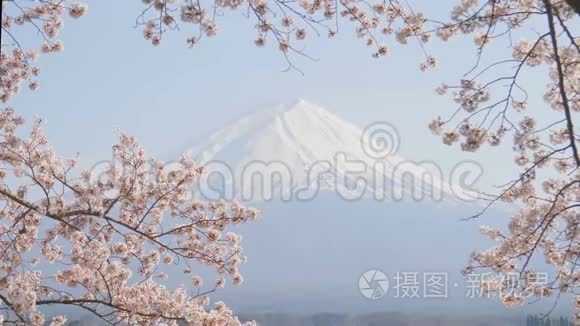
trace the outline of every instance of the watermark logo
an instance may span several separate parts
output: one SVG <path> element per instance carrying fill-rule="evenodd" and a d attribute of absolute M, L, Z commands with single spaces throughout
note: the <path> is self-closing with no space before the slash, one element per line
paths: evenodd
<path fill-rule="evenodd" d="M 385 297 L 389 289 L 392 288 L 390 298 L 399 299 L 448 299 L 450 295 L 450 288 L 458 288 L 459 292 L 455 291 L 455 295 L 462 295 L 468 299 L 476 299 L 503 298 L 507 296 L 516 296 L 524 299 L 544 297 L 551 292 L 549 276 L 547 272 L 538 272 L 523 274 L 514 272 L 495 274 L 490 272 L 472 273 L 462 276 L 461 289 L 460 282 L 449 282 L 449 276 L 447 272 L 393 271 L 392 283 L 383 271 L 373 269 L 366 272 L 359 278 L 359 288 L 364 297 L 374 300 Z M 464 290 L 464 294 L 460 294 L 461 290 Z"/>
<path fill-rule="evenodd" d="M 389 286 L 389 282 L 388 278 L 386 274 L 379 270 L 369 270 L 362 274 L 359 280 L 359 289 L 362 295 L 367 298 L 372 300 L 376 300 L 382 298 L 387 294 Z"/>
<path fill-rule="evenodd" d="M 382 121 L 376 122 L 369 125 L 365 128 L 361 136 L 360 143 L 362 149 L 365 154 L 371 158 L 376 159 L 383 159 L 390 155 L 394 155 L 398 152 L 400 141 L 398 132 L 394 126 L 387 122 Z"/>
<path fill-rule="evenodd" d="M 360 138 L 349 138 L 337 146 L 332 145 L 322 148 L 305 146 L 296 153 L 294 147 L 280 155 L 276 153 L 266 155 L 263 160 L 246 160 L 226 162 L 215 159 L 201 162 L 205 173 L 199 177 L 188 191 L 189 197 L 211 200 L 240 200 L 244 202 L 280 200 L 284 202 L 293 201 L 309 201 L 315 199 L 321 191 L 335 192 L 341 199 L 351 201 L 367 198 L 379 201 L 427 200 L 432 201 L 456 200 L 470 202 L 483 198 L 475 186 L 483 174 L 483 169 L 476 161 L 459 161 L 447 174 L 436 162 L 406 160 L 398 156 L 401 139 L 395 127 L 388 122 L 380 121 L 369 124 L 361 133 Z M 116 198 L 119 189 L 123 184 L 122 177 L 132 178 L 132 168 L 126 170 L 118 160 L 98 162 L 89 172 L 88 187 L 93 183 L 111 184 L 110 199 Z M 147 177 L 138 180 L 143 183 L 165 182 L 174 170 L 181 170 L 181 161 L 162 162 L 151 160 L 142 168 Z M 287 158 L 282 160 L 279 156 Z"/>

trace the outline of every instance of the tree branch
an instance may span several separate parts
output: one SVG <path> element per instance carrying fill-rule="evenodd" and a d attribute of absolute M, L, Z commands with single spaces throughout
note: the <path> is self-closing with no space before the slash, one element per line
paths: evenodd
<path fill-rule="evenodd" d="M 543 0 L 546 7 L 551 40 L 554 52 L 554 56 L 558 73 L 559 92 L 562 99 L 567 125 L 568 135 L 570 142 L 575 162 L 577 167 L 580 167 L 580 159 L 574 133 L 574 127 L 572 119 L 568 96 L 565 89 L 564 74 L 561 61 L 558 50 L 557 36 L 554 25 L 554 18 L 552 5 L 550 0 Z M 576 0 L 571 2 L 577 2 Z"/>

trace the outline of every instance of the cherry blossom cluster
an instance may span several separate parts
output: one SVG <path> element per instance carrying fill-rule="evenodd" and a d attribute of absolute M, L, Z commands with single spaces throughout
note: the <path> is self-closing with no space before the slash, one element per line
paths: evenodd
<path fill-rule="evenodd" d="M 578 228 L 580 221 L 580 214 L 576 208 L 580 194 L 580 173 L 576 173 L 571 178 L 563 180 L 549 179 L 543 182 L 543 191 L 553 197 L 527 199 L 527 205 L 512 217 L 506 231 L 488 227 L 482 227 L 480 232 L 498 243 L 496 247 L 486 251 L 474 253 L 472 257 L 472 263 L 465 272 L 471 272 L 475 269 L 484 267 L 500 275 L 513 274 L 520 275 L 516 279 L 505 281 L 498 278 L 486 286 L 489 290 L 504 294 L 501 298 L 506 305 L 511 306 L 525 303 L 526 299 L 534 296 L 542 298 L 557 293 L 573 293 L 580 284 L 580 272 L 575 267 L 580 254 L 580 249 Z M 548 284 L 534 281 L 540 271 L 531 268 L 533 253 L 537 253 L 554 272 L 555 276 Z M 538 195 L 539 191 L 534 189 L 530 182 L 511 188 L 503 200 L 512 201 L 521 198 L 532 198 Z"/>
<path fill-rule="evenodd" d="M 31 91 L 39 88 L 38 77 L 41 70 L 33 64 L 41 53 L 59 52 L 63 50 L 63 42 L 57 39 L 63 25 L 63 17 L 68 14 L 72 18 L 80 18 L 87 12 L 87 6 L 73 1 L 51 0 L 36 0 L 30 1 L 13 0 L 1 2 L 2 8 L 1 26 L 0 79 L 0 100 L 5 103 L 14 95 L 18 93 L 22 84 L 26 82 Z M 18 39 L 19 33 L 27 29 L 33 30 L 43 40 L 40 47 L 23 44 Z"/>
<path fill-rule="evenodd" d="M 496 273 L 497 278 L 490 280 L 486 287 L 491 291 L 502 293 L 501 298 L 506 306 L 522 305 L 530 296 L 544 297 L 553 294 L 574 293 L 580 285 L 580 272 L 577 268 L 580 251 L 580 158 L 579 153 L 580 137 L 576 126 L 580 104 L 580 48 L 578 38 L 570 27 L 578 17 L 577 9 L 565 1 L 544 0 L 540 1 L 512 0 L 486 1 L 464 0 L 452 10 L 450 22 L 441 24 L 435 32 L 444 42 L 459 33 L 472 35 L 476 49 L 476 64 L 455 87 L 444 83 L 435 89 L 439 95 L 450 94 L 458 107 L 448 119 L 437 118 L 429 124 L 429 129 L 447 145 L 458 144 L 463 151 L 474 152 L 487 145 L 497 146 L 508 139 L 515 154 L 514 163 L 522 169 L 520 175 L 505 185 L 499 194 L 483 198 L 490 202 L 485 209 L 473 217 L 479 217 L 496 201 L 520 204 L 520 211 L 513 216 L 505 229 L 481 227 L 482 233 L 498 243 L 489 250 L 474 253 L 466 272 L 470 273 L 479 268 Z M 535 117 L 542 108 L 529 108 L 526 79 L 521 77 L 523 70 L 544 67 L 548 73 L 546 77 L 548 84 L 543 98 L 547 104 L 544 115 L 557 117 L 552 121 L 539 121 Z M 511 47 L 510 57 L 484 64 L 484 53 L 492 44 L 504 42 Z M 554 276 L 548 284 L 540 285 L 533 281 L 537 272 L 537 257 L 541 257 L 554 272 Z M 535 36 L 532 40 L 509 41 L 527 26 L 532 26 Z M 515 272 L 519 277 L 508 282 L 500 276 Z M 539 31 L 536 26 L 545 26 Z"/>
<path fill-rule="evenodd" d="M 230 230 L 235 226 L 256 219 L 259 212 L 234 202 L 203 202 L 192 198 L 191 186 L 204 170 L 186 157 L 170 167 L 160 161 L 154 161 L 153 167 L 147 164 L 145 153 L 133 137 L 122 134 L 113 149 L 117 164 L 112 164 L 97 181 L 89 171 L 83 171 L 78 178 L 73 177 L 77 159 L 62 160 L 49 146 L 38 119 L 32 126 L 28 138 L 19 137 L 19 126 L 24 123 L 14 110 L 7 108 L 0 113 L 0 198 L 3 208 L 0 215 L 0 317 L 9 322 L 44 326 L 43 307 L 54 304 L 74 306 L 92 313 L 111 323 L 176 325 L 179 321 L 195 325 L 242 325 L 235 315 L 221 302 L 210 305 L 208 294 L 225 285 L 229 277 L 234 285 L 244 281 L 238 267 L 245 262 L 240 245 L 241 237 Z M 202 278 L 194 273 L 202 265 L 213 267 L 218 277 L 204 288 Z M 162 284 L 170 273 L 186 283 L 175 289 L 170 289 Z M 55 263 L 59 270 L 53 274 L 38 266 Z M 60 315 L 51 321 L 52 325 L 62 325 L 66 319 Z"/>
<path fill-rule="evenodd" d="M 429 41 L 431 35 L 423 31 L 426 19 L 422 14 L 416 14 L 396 1 L 370 3 L 366 1 L 354 0 L 331 1 L 327 0 L 305 0 L 297 1 L 275 0 L 271 1 L 261 0 L 223 0 L 206 3 L 200 1 L 144 0 L 145 8 L 136 21 L 143 26 L 144 38 L 159 46 L 164 32 L 180 29 L 179 25 L 191 25 L 194 31 L 186 40 L 190 46 L 196 45 L 203 37 L 210 37 L 218 34 L 218 19 L 224 12 L 239 9 L 250 14 L 250 19 L 254 20 L 257 34 L 254 42 L 256 46 L 263 47 L 271 43 L 282 52 L 287 59 L 290 53 L 306 55 L 300 42 L 306 39 L 309 34 L 319 35 L 323 33 L 332 38 L 338 31 L 339 18 L 343 18 L 352 25 L 358 38 L 362 39 L 367 46 L 375 48 L 371 55 L 376 58 L 387 55 L 389 49 L 385 38 L 393 34 L 398 42 L 405 44 L 411 39 L 415 39 L 421 44 Z M 425 70 L 436 65 L 436 59 L 425 54 L 425 62 L 421 64 L 421 69 Z M 289 64 L 295 68 L 289 60 Z"/>
<path fill-rule="evenodd" d="M 291 66 L 295 68 L 288 58 L 288 51 L 304 55 L 303 48 L 295 43 L 304 40 L 308 34 L 320 35 L 321 29 L 331 38 L 338 30 L 340 16 L 354 24 L 354 29 L 358 37 L 364 40 L 366 45 L 374 47 L 373 57 L 385 56 L 389 50 L 385 36 L 394 35 L 396 40 L 404 45 L 411 39 L 415 39 L 420 45 L 429 41 L 434 34 L 445 40 L 459 32 L 468 33 L 487 26 L 489 22 L 498 19 L 510 26 L 517 26 L 531 14 L 528 10 L 536 9 L 531 1 L 522 1 L 515 6 L 511 1 L 498 1 L 493 11 L 478 15 L 469 15 L 470 11 L 474 11 L 478 1 L 463 1 L 452 10 L 452 23 L 445 24 L 429 20 L 421 13 L 415 13 L 409 6 L 405 6 L 394 0 L 375 3 L 357 0 L 325 1 L 296 1 L 275 0 L 271 2 L 260 0 L 247 1 L 243 0 L 218 1 L 205 4 L 199 1 L 183 0 L 143 0 L 145 7 L 137 19 L 137 23 L 143 26 L 143 36 L 154 45 L 159 45 L 165 32 L 179 29 L 180 24 L 193 25 L 194 31 L 187 39 L 187 43 L 193 47 L 203 36 L 215 36 L 218 31 L 216 17 L 224 16 L 222 12 L 239 9 L 249 12 L 254 19 L 257 33 L 255 44 L 259 47 L 265 46 L 268 38 L 283 52 Z M 425 61 L 419 65 L 422 71 L 436 66 L 437 60 L 424 51 Z M 86 7 L 73 2 L 69 10 L 70 16 L 79 17 L 86 11 Z M 476 44 L 487 45 L 494 36 L 479 32 L 476 37 Z M 428 23 L 435 25 L 432 29 L 425 30 Z M 56 28 L 61 26 L 58 21 L 53 24 Z M 557 4 L 561 7 L 566 8 L 565 4 Z M 524 9 L 519 11 L 518 5 Z M 66 8 L 63 4 L 58 7 Z M 51 48 L 43 47 L 46 51 Z"/>
<path fill-rule="evenodd" d="M 393 36 L 398 43 L 406 44 L 413 40 L 421 47 L 425 60 L 420 65 L 420 69 L 424 71 L 437 66 L 437 59 L 426 52 L 424 45 L 435 36 L 445 41 L 458 34 L 474 34 L 474 42 L 481 49 L 506 33 L 495 30 L 495 26 L 503 25 L 509 29 L 521 27 L 531 17 L 542 13 L 541 1 L 517 0 L 501 0 L 487 1 L 483 6 L 476 0 L 463 0 L 451 10 L 451 21 L 445 23 L 430 19 L 420 12 L 416 12 L 408 3 L 396 0 L 380 1 L 344 0 L 303 0 L 299 1 L 277 0 L 224 0 L 207 2 L 187 0 L 143 0 L 145 7 L 137 19 L 137 24 L 143 26 L 144 37 L 156 46 L 160 44 L 163 34 L 172 30 L 181 30 L 180 25 L 191 25 L 193 29 L 187 39 L 187 44 L 194 46 L 204 37 L 215 36 L 219 31 L 217 18 L 224 16 L 226 12 L 240 9 L 254 21 L 257 34 L 254 42 L 257 47 L 264 47 L 270 42 L 283 53 L 291 68 L 296 68 L 290 60 L 289 54 L 297 54 L 309 57 L 304 51 L 305 46 L 301 42 L 310 34 L 318 35 L 325 34 L 331 38 L 335 36 L 343 19 L 351 25 L 357 37 L 368 46 L 373 48 L 372 56 L 376 58 L 387 55 L 389 51 L 389 36 Z M 564 1 L 557 1 L 553 6 L 566 20 L 574 16 L 574 9 Z"/>

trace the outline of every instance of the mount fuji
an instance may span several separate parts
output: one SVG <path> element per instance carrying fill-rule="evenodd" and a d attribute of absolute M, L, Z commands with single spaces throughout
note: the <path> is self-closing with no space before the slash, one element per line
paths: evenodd
<path fill-rule="evenodd" d="M 472 199 L 475 193 L 445 181 L 440 169 L 433 163 L 418 163 L 406 160 L 397 154 L 399 135 L 394 127 L 384 122 L 378 122 L 363 129 L 341 119 L 326 109 L 303 100 L 298 100 L 290 105 L 281 105 L 253 112 L 224 127 L 191 148 L 186 152 L 206 167 L 208 178 L 202 182 L 202 194 L 212 197 L 232 199 L 239 198 L 245 201 L 268 200 L 277 197 L 283 199 L 311 199 L 320 191 L 336 192 L 342 197 L 349 200 L 372 197 L 383 200 L 420 199 L 427 197 L 438 200 L 455 201 L 459 199 Z"/>
<path fill-rule="evenodd" d="M 300 99 L 292 104 L 266 108 L 247 114 L 206 137 L 186 151 L 207 169 L 207 183 L 202 183 L 202 197 L 239 200 L 259 209 L 262 217 L 253 223 L 239 226 L 235 231 L 243 236 L 242 246 L 249 262 L 240 268 L 246 280 L 241 287 L 225 287 L 218 296 L 238 311 L 251 313 L 286 312 L 292 314 L 324 312 L 357 313 L 367 311 L 471 312 L 486 310 L 501 313 L 504 307 L 496 300 L 466 299 L 469 287 L 461 273 L 473 250 L 486 249 L 494 245 L 478 233 L 480 224 L 505 225 L 506 212 L 490 212 L 484 221 L 462 219 L 481 210 L 480 201 L 465 201 L 462 196 L 470 193 L 442 179 L 427 166 L 406 160 L 397 154 L 398 136 L 395 128 L 387 124 L 376 123 L 363 129 L 341 119 L 328 110 Z M 449 297 L 441 300 L 419 298 L 411 299 L 396 298 L 400 290 L 396 288 L 400 273 L 415 273 L 421 283 L 425 274 L 442 271 L 447 277 Z M 381 270 L 389 278 L 390 286 L 381 300 L 370 300 L 362 295 L 358 285 L 361 275 L 372 270 Z M 277 195 L 267 197 L 268 188 Z"/>

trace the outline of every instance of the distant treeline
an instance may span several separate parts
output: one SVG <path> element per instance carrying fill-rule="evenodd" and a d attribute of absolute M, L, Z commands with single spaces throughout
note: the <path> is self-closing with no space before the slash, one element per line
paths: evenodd
<path fill-rule="evenodd" d="M 241 321 L 256 320 L 260 326 L 467 326 L 574 326 L 571 318 L 554 316 L 544 318 L 540 315 L 514 316 L 480 315 L 465 316 L 417 314 L 397 312 L 379 312 L 353 315 L 334 313 L 322 313 L 306 315 L 275 313 L 245 314 L 240 315 Z M 99 320 L 91 316 L 87 316 L 81 320 L 73 321 L 68 325 L 75 326 L 98 326 L 103 325 Z M 180 326 L 186 323 L 179 323 Z"/>
<path fill-rule="evenodd" d="M 573 322 L 569 318 L 565 317 L 546 317 L 538 315 L 528 315 L 526 321 L 526 326 L 573 326 Z"/>
<path fill-rule="evenodd" d="M 256 320 L 260 326 L 374 326 L 463 326 L 467 325 L 472 326 L 542 326 L 546 325 L 555 326 L 563 325 L 568 326 L 572 325 L 567 318 L 561 318 L 542 319 L 538 316 L 512 316 L 478 315 L 468 316 L 416 314 L 396 312 L 379 312 L 355 315 L 328 313 L 305 315 L 283 314 L 276 313 L 266 314 L 253 314 L 239 315 L 244 320 Z M 562 320 L 565 324 L 559 324 Z"/>

